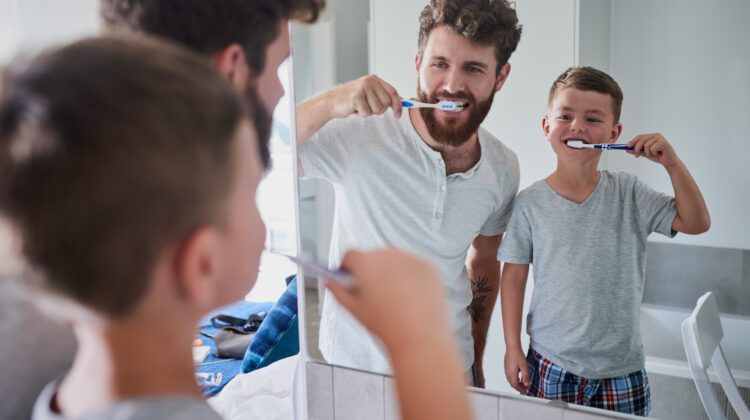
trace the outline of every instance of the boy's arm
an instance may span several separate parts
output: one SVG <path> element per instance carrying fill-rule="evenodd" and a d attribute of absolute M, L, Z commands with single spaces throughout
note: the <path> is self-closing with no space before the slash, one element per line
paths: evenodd
<path fill-rule="evenodd" d="M 472 335 L 474 343 L 474 366 L 477 381 L 476 386 L 484 389 L 483 355 L 492 312 L 499 292 L 500 274 L 500 265 L 497 259 L 498 250 L 502 239 L 502 235 L 492 236 L 484 236 L 480 235 L 473 241 L 467 257 L 467 267 L 472 289 L 472 300 L 468 308 L 472 322 Z"/>
<path fill-rule="evenodd" d="M 336 299 L 385 344 L 393 368 L 402 419 L 467 420 L 472 417 L 465 386 L 465 378 L 461 359 L 453 336 L 448 327 L 443 287 L 436 269 L 431 265 L 417 258 L 396 250 L 391 249 L 364 253 L 350 250 L 341 264 L 356 280 L 355 289 L 347 289 L 334 282 L 326 283 Z"/>
<path fill-rule="evenodd" d="M 399 118 L 402 108 L 400 96 L 395 88 L 375 75 L 369 75 L 345 84 L 334 87 L 303 101 L 296 106 L 297 145 L 301 145 L 333 118 L 343 118 L 355 113 L 362 117 L 383 114 L 390 106 Z"/>
<path fill-rule="evenodd" d="M 637 157 L 643 156 L 664 166 L 670 177 L 674 191 L 677 214 L 673 223 L 672 229 L 679 232 L 690 234 L 698 234 L 706 232 L 710 227 L 710 217 L 704 200 L 700 190 L 684 163 L 679 158 L 674 149 L 660 133 L 638 135 L 627 144 L 635 149 L 629 152 Z"/>
<path fill-rule="evenodd" d="M 710 227 L 710 217 L 704 200 L 700 190 L 684 163 L 680 160 L 675 164 L 669 167 L 665 167 L 671 179 L 675 195 L 675 202 L 677 213 L 671 229 L 680 232 L 690 234 L 698 234 L 706 232 Z"/>
<path fill-rule="evenodd" d="M 528 368 L 521 343 L 521 329 L 525 289 L 529 268 L 529 264 L 521 264 L 505 263 L 502 270 L 501 291 L 501 308 L 504 336 L 506 348 L 505 363 L 505 370 L 506 378 L 512 387 L 520 392 L 524 393 L 528 390 L 529 384 Z M 519 372 L 521 376 L 519 381 Z"/>

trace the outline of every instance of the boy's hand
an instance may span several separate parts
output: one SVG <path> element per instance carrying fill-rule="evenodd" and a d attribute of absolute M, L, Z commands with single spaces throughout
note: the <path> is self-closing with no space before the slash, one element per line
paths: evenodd
<path fill-rule="evenodd" d="M 527 361 L 525 356 L 520 348 L 514 349 L 506 349 L 504 364 L 506 379 L 513 388 L 521 393 L 526 394 L 530 385 L 528 367 Z"/>
<path fill-rule="evenodd" d="M 330 280 L 326 285 L 340 303 L 345 307 L 366 327 L 383 340 L 387 347 L 397 344 L 406 344 L 421 340 L 426 336 L 434 335 L 436 329 L 443 328 L 447 330 L 447 321 L 442 286 L 437 272 L 432 265 L 412 255 L 393 249 L 371 252 L 349 251 L 344 258 L 341 265 L 356 279 L 356 288 L 351 291 Z"/>
<path fill-rule="evenodd" d="M 627 152 L 638 157 L 643 156 L 654 162 L 659 163 L 666 167 L 669 167 L 679 162 L 679 159 L 674 149 L 664 137 L 659 133 L 654 133 L 650 134 L 640 134 L 626 144 L 634 149 Z"/>

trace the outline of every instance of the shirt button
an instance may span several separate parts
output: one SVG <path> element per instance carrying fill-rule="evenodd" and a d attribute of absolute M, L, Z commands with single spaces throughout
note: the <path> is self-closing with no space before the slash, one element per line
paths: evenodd
<path fill-rule="evenodd" d="M 435 214 L 435 218 L 438 219 L 442 218 L 442 213 L 440 212 L 436 212 Z"/>
<path fill-rule="evenodd" d="M 442 184 L 440 187 L 441 192 L 442 191 L 445 191 L 446 189 L 446 184 Z"/>

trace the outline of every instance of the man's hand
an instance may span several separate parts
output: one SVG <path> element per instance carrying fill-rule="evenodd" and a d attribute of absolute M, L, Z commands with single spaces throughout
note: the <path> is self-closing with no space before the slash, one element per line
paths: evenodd
<path fill-rule="evenodd" d="M 390 107 L 399 119 L 402 112 L 401 98 L 395 88 L 375 75 L 368 75 L 356 80 L 332 88 L 316 95 L 298 104 L 296 108 L 297 128 L 297 144 L 301 145 L 332 119 L 341 118 L 354 114 L 364 117 L 383 114 Z"/>
<path fill-rule="evenodd" d="M 402 108 L 400 96 L 395 88 L 375 75 L 369 75 L 329 90 L 327 101 L 331 106 L 333 118 L 340 118 L 355 114 L 364 117 L 383 114 L 390 106 L 397 117 L 401 116 Z"/>
<path fill-rule="evenodd" d="M 474 384 L 473 385 L 479 388 L 485 388 L 485 379 L 483 371 L 483 365 L 482 360 L 475 360 L 474 369 L 475 373 L 475 377 L 476 383 Z"/>
<path fill-rule="evenodd" d="M 528 390 L 530 385 L 529 378 L 528 366 L 526 358 L 520 348 L 508 348 L 506 351 L 504 361 L 504 366 L 506 378 L 511 386 L 516 390 L 525 395 Z"/>

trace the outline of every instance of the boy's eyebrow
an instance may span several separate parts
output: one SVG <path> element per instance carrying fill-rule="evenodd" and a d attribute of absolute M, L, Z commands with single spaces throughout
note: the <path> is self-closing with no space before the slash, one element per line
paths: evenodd
<path fill-rule="evenodd" d="M 590 110 L 585 110 L 586 113 L 591 113 L 595 114 L 606 115 L 606 113 L 598 109 L 588 109 Z M 575 109 L 567 106 L 565 106 L 557 108 L 557 110 L 564 111 L 575 111 Z"/>

